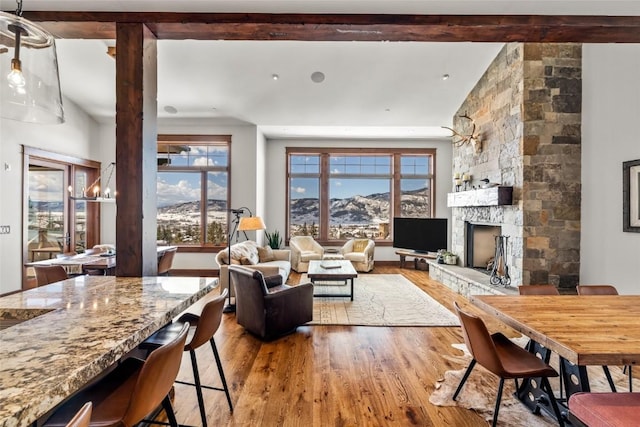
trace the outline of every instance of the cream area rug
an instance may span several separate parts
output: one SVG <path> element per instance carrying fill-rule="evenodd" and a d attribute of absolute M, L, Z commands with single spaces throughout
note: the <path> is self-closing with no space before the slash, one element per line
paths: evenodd
<path fill-rule="evenodd" d="M 483 416 L 489 423 L 492 419 L 499 379 L 478 364 L 472 372 L 459 395 L 457 401 L 453 401 L 452 397 L 471 359 L 464 344 L 452 344 L 461 351 L 459 356 L 441 356 L 450 361 L 452 365 L 461 367 L 461 369 L 446 371 L 436 384 L 435 390 L 428 400 L 433 404 L 439 406 L 457 406 L 472 410 Z M 559 424 L 541 410 L 541 415 L 534 415 L 527 407 L 514 397 L 515 389 L 513 380 L 505 380 L 501 404 L 499 409 L 498 426 L 516 426 L 539 427 L 556 426 Z M 592 391 L 611 391 L 600 366 L 592 366 L 588 367 L 589 382 Z M 612 366 L 610 370 L 618 391 L 628 391 L 628 378 L 621 368 Z M 550 382 L 558 397 L 559 389 L 558 379 L 551 378 Z M 522 346 L 529 340 L 525 336 L 512 340 Z M 557 371 L 558 359 L 557 355 L 552 355 L 550 363 Z M 640 387 L 640 379 L 637 383 L 634 377 L 634 391 Z"/>
<path fill-rule="evenodd" d="M 455 315 L 403 276 L 398 274 L 361 274 L 355 279 L 354 296 L 354 302 L 348 297 L 314 297 L 314 309 L 312 325 L 347 325 L 370 326 L 458 326 L 459 322 Z M 330 284 L 315 284 L 315 293 L 339 293 L 349 294 L 350 284 L 340 283 Z M 304 274 L 299 282 L 303 283 L 309 280 Z"/>

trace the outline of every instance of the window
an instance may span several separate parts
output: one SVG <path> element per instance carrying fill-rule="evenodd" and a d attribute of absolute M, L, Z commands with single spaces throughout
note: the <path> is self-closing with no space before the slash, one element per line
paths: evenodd
<path fill-rule="evenodd" d="M 392 150 L 378 149 L 363 150 L 344 149 L 287 148 L 288 162 L 288 231 L 287 238 L 299 235 L 310 235 L 322 242 L 342 241 L 353 237 L 370 238 L 382 241 L 391 241 L 391 220 L 394 216 L 413 217 L 432 217 L 434 212 L 433 199 L 434 178 L 433 169 L 435 149 Z"/>
<path fill-rule="evenodd" d="M 157 212 L 157 239 L 168 244 L 191 246 L 215 246 L 226 245 L 227 236 L 229 184 L 229 169 L 230 137 L 211 135 L 159 135 L 158 140 Z"/>

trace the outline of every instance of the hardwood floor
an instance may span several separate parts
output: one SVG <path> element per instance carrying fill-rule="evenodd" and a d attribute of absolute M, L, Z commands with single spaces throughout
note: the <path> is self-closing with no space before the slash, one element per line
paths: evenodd
<path fill-rule="evenodd" d="M 450 345 L 462 342 L 459 327 L 386 327 L 308 326 L 300 327 L 297 332 L 272 342 L 264 343 L 246 332 L 236 323 L 234 314 L 225 314 L 222 324 L 215 337 L 222 359 L 234 406 L 234 413 L 230 414 L 224 392 L 204 390 L 209 425 L 224 426 L 463 426 L 487 425 L 480 417 L 471 411 L 449 407 L 437 407 L 428 402 L 436 381 L 446 370 L 454 368 L 440 355 L 460 353 Z M 390 267 L 376 267 L 373 273 L 402 274 L 450 309 L 454 299 L 467 306 L 466 300 L 428 277 L 428 272 Z M 201 425 L 195 392 L 192 387 L 176 384 L 175 408 L 179 424 Z M 220 385 L 217 370 L 210 348 L 205 345 L 197 350 L 203 384 Z M 190 362 L 185 353 L 179 378 L 192 381 Z M 492 332 L 501 326 L 494 320 L 485 318 Z M 289 281 L 296 284 L 300 277 L 294 272 Z"/>

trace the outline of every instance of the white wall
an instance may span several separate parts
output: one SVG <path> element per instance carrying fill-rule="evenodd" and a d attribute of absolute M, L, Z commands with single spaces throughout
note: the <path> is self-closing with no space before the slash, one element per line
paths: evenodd
<path fill-rule="evenodd" d="M 312 147 L 387 148 L 436 148 L 436 162 L 435 166 L 436 178 L 436 217 L 448 218 L 451 223 L 450 209 L 447 208 L 447 193 L 451 191 L 452 180 L 451 182 L 452 149 L 451 142 L 447 140 L 340 140 L 306 140 L 283 139 L 279 140 L 269 140 L 267 144 L 266 163 L 267 189 L 268 195 L 265 216 L 265 221 L 268 229 L 272 231 L 277 229 L 281 235 L 285 236 L 286 210 L 286 147 Z M 375 260 L 399 260 L 392 247 L 380 247 L 376 247 Z"/>
<path fill-rule="evenodd" d="M 254 215 L 259 209 L 258 202 L 259 198 L 257 194 L 259 190 L 257 183 L 262 177 L 260 170 L 263 159 L 258 159 L 258 151 L 256 147 L 258 138 L 257 128 L 253 125 L 213 125 L 201 120 L 197 121 L 158 121 L 158 134 L 207 134 L 230 135 L 232 140 L 231 145 L 231 208 L 248 207 Z M 210 269 L 217 268 L 215 261 L 215 253 L 179 253 L 175 256 L 172 268 L 179 269 Z M 246 232 L 251 239 L 256 239 L 256 232 Z"/>
<path fill-rule="evenodd" d="M 640 294 L 640 233 L 622 232 L 622 162 L 640 159 L 640 137 L 635 133 L 640 119 L 640 44 L 586 44 L 583 48 L 582 182 L 581 284 L 613 284 L 623 294 Z"/>
<path fill-rule="evenodd" d="M 40 125 L 0 119 L 0 225 L 10 225 L 11 233 L 7 235 L 0 235 L 0 294 L 22 289 L 22 226 L 23 163 L 22 145 L 87 159 L 95 159 L 96 122 L 87 115 L 68 99 L 64 99 L 65 123 L 58 125 Z"/>

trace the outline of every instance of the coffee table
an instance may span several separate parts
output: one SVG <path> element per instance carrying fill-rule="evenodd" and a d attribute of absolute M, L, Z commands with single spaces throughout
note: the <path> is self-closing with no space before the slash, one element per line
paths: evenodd
<path fill-rule="evenodd" d="M 318 282 L 327 281 L 344 281 L 346 285 L 350 281 L 350 294 L 337 294 L 333 293 L 325 294 L 318 294 L 314 293 L 314 297 L 350 297 L 352 302 L 354 297 L 354 279 L 358 276 L 350 260 L 310 260 L 307 275 L 310 280 L 314 285 Z"/>

